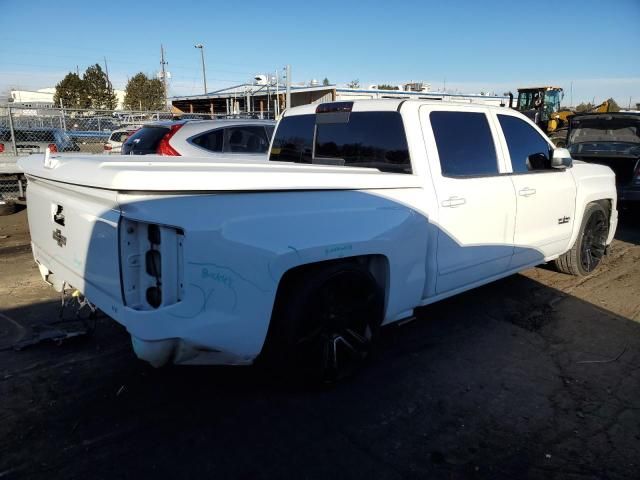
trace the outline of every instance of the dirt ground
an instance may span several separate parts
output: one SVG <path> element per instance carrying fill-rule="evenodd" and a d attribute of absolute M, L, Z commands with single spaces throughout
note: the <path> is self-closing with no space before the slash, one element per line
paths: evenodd
<path fill-rule="evenodd" d="M 606 263 L 590 278 L 578 279 L 539 267 L 420 310 L 416 321 L 401 327 L 387 327 L 379 354 L 359 376 L 334 387 L 316 389 L 268 382 L 253 368 L 173 367 L 155 370 L 135 359 L 125 330 L 104 315 L 98 318 L 93 335 L 57 344 L 43 344 L 17 351 L 7 347 L 58 318 L 59 297 L 40 279 L 27 245 L 26 211 L 0 218 L 0 478 L 247 478 L 479 478 L 640 479 L 640 220 L 625 214 Z"/>

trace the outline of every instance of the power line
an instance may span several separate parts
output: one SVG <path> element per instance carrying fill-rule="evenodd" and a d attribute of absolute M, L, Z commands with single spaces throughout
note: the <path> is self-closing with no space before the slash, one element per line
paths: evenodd
<path fill-rule="evenodd" d="M 39 56 L 50 58 L 90 59 L 95 57 L 89 54 L 83 55 L 64 55 L 49 53 L 46 51 L 30 51 L 11 49 L 4 49 L 0 48 L 0 52 L 22 55 Z M 102 54 L 111 58 L 110 63 L 134 65 L 139 65 L 141 61 L 129 61 L 117 59 L 123 56 L 127 56 L 131 55 L 131 51 L 125 53 L 111 52 L 106 52 L 103 50 L 99 50 Z M 246 67 L 246 64 L 240 64 L 221 61 L 220 62 L 216 61 L 216 64 L 227 65 L 241 67 Z M 252 69 L 252 71 L 236 71 L 228 70 L 224 72 L 251 75 L 252 75 L 256 72 Z M 173 67 L 188 68 L 195 68 L 191 65 L 172 64 L 175 66 Z M 147 55 L 146 51 L 143 55 Z"/>

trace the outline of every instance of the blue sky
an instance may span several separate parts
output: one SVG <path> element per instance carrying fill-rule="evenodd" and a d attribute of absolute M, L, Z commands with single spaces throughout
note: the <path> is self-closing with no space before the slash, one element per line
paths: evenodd
<path fill-rule="evenodd" d="M 138 2 L 114 0 L 99 4 L 83 1 L 37 1 L 0 0 L 0 93 L 11 87 L 31 89 L 53 86 L 69 71 L 107 60 L 114 87 L 123 88 L 128 78 L 139 71 L 154 75 L 158 71 L 160 43 L 165 45 L 171 75 L 170 94 L 181 95 L 203 92 L 199 51 L 192 46 L 197 42 L 205 45 L 209 91 L 243 82 L 258 74 L 291 64 L 295 83 L 328 77 L 332 83 L 343 84 L 359 78 L 361 85 L 425 80 L 434 88 L 471 93 L 482 91 L 500 93 L 530 84 L 556 84 L 565 88 L 567 104 L 572 81 L 574 103 L 613 96 L 619 103 L 640 102 L 640 0 L 484 1 L 351 2 L 343 1 L 218 2 L 170 1 Z"/>

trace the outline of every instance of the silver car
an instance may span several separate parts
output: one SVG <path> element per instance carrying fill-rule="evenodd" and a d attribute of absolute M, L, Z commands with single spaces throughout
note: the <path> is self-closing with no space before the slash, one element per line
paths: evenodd
<path fill-rule="evenodd" d="M 148 123 L 132 135 L 128 137 L 122 146 L 122 155 L 139 155 L 154 154 L 174 156 L 226 156 L 232 154 L 254 155 L 258 157 L 265 157 L 276 122 L 269 120 L 229 119 L 221 120 L 185 120 Z"/>

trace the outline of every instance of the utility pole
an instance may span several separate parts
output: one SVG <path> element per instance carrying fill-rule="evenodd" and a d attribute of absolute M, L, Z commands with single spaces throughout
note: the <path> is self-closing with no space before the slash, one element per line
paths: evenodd
<path fill-rule="evenodd" d="M 286 107 L 287 109 L 291 107 L 291 67 L 290 65 L 286 65 Z"/>
<path fill-rule="evenodd" d="M 573 100 L 573 81 L 571 81 L 570 84 L 570 107 L 572 108 L 574 107 Z"/>
<path fill-rule="evenodd" d="M 279 96 L 279 73 L 277 68 L 275 72 L 276 86 L 276 99 L 274 111 L 275 118 L 278 118 L 279 114 L 280 103 Z"/>
<path fill-rule="evenodd" d="M 106 56 L 102 58 L 104 58 L 105 72 L 107 80 L 107 82 L 110 88 L 111 88 L 111 83 L 109 78 L 109 74 L 107 61 Z"/>
<path fill-rule="evenodd" d="M 161 66 L 161 73 L 163 85 L 164 95 L 164 102 L 165 108 L 167 108 L 168 102 L 168 95 L 167 82 L 166 77 L 167 79 L 167 74 L 165 66 L 169 63 L 165 61 L 164 50 L 162 43 L 161 46 L 161 58 L 160 62 Z"/>
<path fill-rule="evenodd" d="M 271 78 L 270 80 L 269 75 L 267 75 L 267 116 L 269 113 L 271 103 L 270 88 Z"/>
<path fill-rule="evenodd" d="M 203 74 L 204 94 L 205 95 L 207 94 L 206 73 L 204 54 L 204 45 L 202 44 L 197 44 L 193 46 L 198 49 L 200 49 L 201 53 L 202 68 Z"/>

